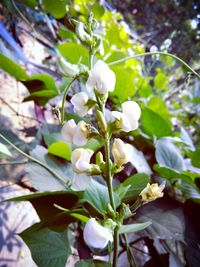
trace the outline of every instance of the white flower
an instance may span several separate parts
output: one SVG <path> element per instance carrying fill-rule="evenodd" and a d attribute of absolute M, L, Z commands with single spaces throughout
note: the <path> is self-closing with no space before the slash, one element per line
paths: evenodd
<path fill-rule="evenodd" d="M 131 151 L 131 145 L 127 144 L 124 143 L 121 139 L 117 138 L 116 138 L 112 146 L 112 152 L 114 159 L 115 164 L 118 166 L 120 166 L 130 161 Z"/>
<path fill-rule="evenodd" d="M 106 247 L 109 241 L 112 242 L 113 240 L 113 236 L 111 230 L 102 226 L 97 222 L 95 218 L 91 218 L 86 224 L 83 233 L 83 235 L 85 243 L 90 247 L 102 249 Z"/>
<path fill-rule="evenodd" d="M 156 199 L 159 198 L 163 197 L 163 194 L 165 193 L 162 192 L 165 187 L 165 182 L 162 183 L 162 184 L 158 186 L 158 184 L 156 183 L 150 185 L 149 182 L 147 185 L 142 191 L 139 195 L 141 196 L 141 199 L 142 203 L 147 203 Z"/>
<path fill-rule="evenodd" d="M 94 66 L 93 67 L 89 75 L 89 77 L 86 83 L 86 87 L 89 92 L 93 90 L 94 88 L 101 94 L 105 94 L 114 90 L 116 79 L 114 72 L 108 67 L 108 65 L 101 60 L 98 60 Z"/>
<path fill-rule="evenodd" d="M 117 125 L 120 129 L 126 132 L 128 132 L 134 130 L 138 128 L 138 121 L 141 115 L 141 110 L 139 106 L 136 102 L 132 101 L 127 101 L 122 104 L 122 112 L 114 111 L 112 111 L 112 115 L 118 120 Z"/>
<path fill-rule="evenodd" d="M 88 131 L 87 128 L 86 124 L 84 121 L 80 121 L 76 126 L 76 124 L 73 119 L 71 119 L 64 124 L 61 130 L 61 134 L 63 138 L 65 141 L 73 144 L 79 146 L 85 145 L 87 142 Z"/>
<path fill-rule="evenodd" d="M 71 188 L 73 189 L 71 190 L 79 191 L 83 191 L 87 188 L 90 183 L 92 179 L 92 177 L 87 175 L 88 174 L 83 173 L 79 174 L 81 173 L 74 173 L 74 175 Z"/>
<path fill-rule="evenodd" d="M 89 172 L 92 168 L 92 165 L 88 162 L 90 162 L 90 159 L 93 154 L 93 151 L 89 149 L 77 148 L 79 149 L 75 149 L 72 153 L 71 159 L 73 170 L 74 172 L 79 173 Z"/>
<path fill-rule="evenodd" d="M 74 107 L 74 112 L 80 116 L 85 116 L 87 113 L 89 109 L 87 105 L 88 99 L 88 97 L 86 93 L 85 92 L 81 92 L 76 94 L 71 98 L 71 100 L 70 101 Z"/>

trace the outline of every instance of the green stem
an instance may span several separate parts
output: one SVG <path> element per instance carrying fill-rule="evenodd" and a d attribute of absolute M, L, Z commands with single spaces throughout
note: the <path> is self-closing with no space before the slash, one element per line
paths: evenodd
<path fill-rule="evenodd" d="M 128 241 L 127 236 L 126 234 L 123 234 L 126 246 L 126 250 L 127 256 L 130 266 L 131 267 L 136 267 L 136 263 L 133 255 L 130 249 Z"/>
<path fill-rule="evenodd" d="M 113 193 L 112 178 L 110 167 L 110 142 L 109 137 L 107 133 L 105 133 L 105 150 L 106 166 L 106 180 L 108 188 L 109 195 L 110 201 L 110 203 L 114 211 L 116 210 L 114 199 Z"/>
<path fill-rule="evenodd" d="M 90 55 L 90 69 L 92 69 L 93 65 L 93 60 L 94 56 L 91 52 Z"/>
<path fill-rule="evenodd" d="M 120 63 L 121 63 L 128 60 L 133 58 L 137 58 L 143 56 L 156 55 L 160 55 L 167 56 L 171 57 L 175 59 L 179 62 L 184 66 L 196 76 L 200 79 L 200 74 L 199 74 L 194 70 L 184 61 L 180 58 L 172 54 L 163 52 L 145 52 L 147 53 L 143 53 L 127 57 L 121 59 L 107 64 L 110 65 L 114 65 Z"/>
<path fill-rule="evenodd" d="M 0 137 L 11 146 L 17 151 L 24 156 L 30 160 L 37 163 L 46 169 L 53 175 L 54 175 L 59 182 L 66 187 L 66 181 L 56 172 L 50 168 L 44 163 L 38 160 L 27 154 L 16 146 L 11 142 L 4 136 L 1 134 L 0 133 Z"/>
<path fill-rule="evenodd" d="M 62 100 L 61 115 L 61 124 L 65 123 L 64 122 L 65 112 L 64 107 L 65 109 L 65 103 L 67 95 L 69 89 L 73 83 L 77 78 L 78 77 L 74 77 L 71 81 L 67 86 L 64 92 L 64 94 Z"/>
<path fill-rule="evenodd" d="M 120 227 L 116 226 L 114 232 L 114 247 L 113 262 L 113 266 L 111 267 L 117 267 L 118 258 L 118 254 L 119 240 L 119 228 Z"/>

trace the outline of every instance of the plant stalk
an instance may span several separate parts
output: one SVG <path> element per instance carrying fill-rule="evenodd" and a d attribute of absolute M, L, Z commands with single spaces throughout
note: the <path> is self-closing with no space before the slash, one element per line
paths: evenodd
<path fill-rule="evenodd" d="M 110 166 L 110 142 L 109 137 L 107 133 L 105 133 L 105 151 L 106 167 L 106 180 L 108 188 L 109 195 L 110 201 L 110 203 L 114 211 L 116 210 L 114 198 L 113 191 L 112 180 L 113 180 L 112 178 Z"/>
<path fill-rule="evenodd" d="M 119 226 L 116 226 L 114 232 L 114 250 L 113 259 L 113 263 L 112 267 L 117 267 L 118 259 L 118 255 L 119 239 Z"/>
<path fill-rule="evenodd" d="M 67 95 L 69 89 L 73 83 L 77 78 L 78 77 L 74 77 L 71 81 L 67 86 L 65 89 L 62 100 L 61 115 L 61 124 L 65 123 L 64 122 L 65 112 L 64 107 L 65 109 L 65 102 Z"/>
<path fill-rule="evenodd" d="M 199 74 L 194 70 L 184 61 L 180 58 L 172 54 L 164 52 L 145 52 L 147 53 L 143 53 L 127 57 L 121 59 L 113 62 L 108 63 L 108 65 L 114 65 L 120 63 L 121 63 L 130 59 L 135 58 L 141 57 L 143 56 L 156 55 L 160 55 L 167 56 L 171 57 L 175 59 L 188 69 L 192 73 L 200 79 L 200 74 Z"/>

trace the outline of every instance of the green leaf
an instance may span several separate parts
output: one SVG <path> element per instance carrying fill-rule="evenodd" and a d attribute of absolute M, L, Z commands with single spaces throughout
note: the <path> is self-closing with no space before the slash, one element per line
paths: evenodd
<path fill-rule="evenodd" d="M 198 168 L 200 168 L 200 148 L 197 148 L 196 151 L 192 152 L 191 151 L 189 155 L 191 159 L 191 163 L 194 164 L 192 165 Z"/>
<path fill-rule="evenodd" d="M 105 10 L 104 10 L 103 6 L 102 6 L 97 2 L 95 3 L 90 7 L 92 12 L 93 12 L 94 16 L 97 20 L 101 19 L 101 18 L 104 14 Z"/>
<path fill-rule="evenodd" d="M 108 203 L 110 203 L 108 191 L 108 189 L 106 186 L 99 183 L 93 180 L 92 180 L 88 187 L 87 188 L 84 193 L 83 199 L 87 202 L 100 213 L 101 213 L 107 209 Z M 114 196 L 116 207 L 118 207 L 120 203 L 120 200 L 117 194 L 114 194 Z"/>
<path fill-rule="evenodd" d="M 71 158 L 71 150 L 68 144 L 67 144 L 63 142 L 55 142 L 51 144 L 48 148 L 48 153 L 49 153 L 56 156 L 63 158 L 69 161 Z"/>
<path fill-rule="evenodd" d="M 163 73 L 161 69 L 159 69 L 158 72 L 159 73 L 155 76 L 154 81 L 154 85 L 156 89 L 164 91 L 168 90 L 168 80 L 167 76 Z"/>
<path fill-rule="evenodd" d="M 45 134 L 43 135 L 44 139 L 46 145 L 49 146 L 55 142 L 57 141 L 61 141 L 62 140 L 62 136 L 61 136 L 60 132 L 53 132 L 51 133 Z"/>
<path fill-rule="evenodd" d="M 20 2 L 21 2 L 27 6 L 31 8 L 36 8 L 34 7 L 38 6 L 38 2 L 35 0 L 20 0 Z"/>
<path fill-rule="evenodd" d="M 177 170 L 172 169 L 168 167 L 159 166 L 157 163 L 156 165 L 154 165 L 153 169 L 160 175 L 164 178 L 165 178 L 170 182 L 172 183 L 174 180 L 175 179 L 181 179 L 181 180 L 186 182 L 189 183 L 193 183 L 192 179 L 187 175 Z"/>
<path fill-rule="evenodd" d="M 47 169 L 44 167 L 36 163 L 28 163 L 26 169 L 33 187 L 40 191 L 53 191 L 66 189 L 66 187 L 63 183 L 59 181 L 57 177 Z M 41 146 L 36 146 L 36 148 L 35 149 L 31 151 L 31 156 L 32 156 L 40 161 L 50 168 L 52 170 L 58 174 L 62 180 L 66 182 L 66 186 L 71 180 L 71 177 L 73 177 L 72 169 L 71 168 L 71 164 L 67 164 L 66 162 L 62 162 L 50 155 L 48 155 L 48 150 Z"/>
<path fill-rule="evenodd" d="M 152 137 L 155 136 L 158 138 L 164 137 L 165 136 L 169 136 L 173 135 L 171 124 L 170 124 L 161 116 L 157 113 L 153 111 L 148 108 L 146 108 L 142 110 L 141 120 L 142 124 L 142 127 L 146 133 Z"/>
<path fill-rule="evenodd" d="M 75 267 L 109 267 L 111 266 L 110 263 L 102 261 L 96 260 L 80 260 L 82 261 L 78 261 L 75 265 Z"/>
<path fill-rule="evenodd" d="M 155 145 L 156 149 L 155 154 L 156 159 L 159 164 L 159 165 L 171 168 L 172 169 L 179 170 L 184 169 L 184 162 L 183 158 L 178 149 L 172 142 L 172 141 L 167 138 L 163 138 L 159 140 L 157 140 Z"/>
<path fill-rule="evenodd" d="M 86 223 L 89 219 L 89 217 L 84 214 L 86 213 L 84 209 L 78 209 L 74 210 L 66 209 L 56 204 L 54 204 L 55 207 L 64 212 L 68 215 L 73 217 L 77 219 Z M 80 213 L 81 212 L 83 213 Z"/>
<path fill-rule="evenodd" d="M 143 173 L 138 173 L 140 174 L 136 174 L 128 178 L 122 183 L 116 187 L 115 188 L 114 190 L 117 195 L 119 195 L 120 198 L 121 194 L 123 196 L 122 200 L 125 202 L 128 202 L 133 200 L 136 199 L 141 192 L 146 186 L 149 181 L 149 177 L 148 175 Z M 125 196 L 124 196 L 120 193 L 123 192 L 123 188 L 127 188 L 129 186 Z"/>
<path fill-rule="evenodd" d="M 143 230 L 150 225 L 151 225 L 151 222 L 146 222 L 144 223 L 137 223 L 133 224 L 121 225 L 119 231 L 120 234 L 126 233 L 130 233 L 137 232 Z"/>
<path fill-rule="evenodd" d="M 24 101 L 28 101 L 33 100 L 39 105 L 45 105 L 48 100 L 58 95 L 58 92 L 55 83 L 54 79 L 49 75 L 47 74 L 37 74 L 32 76 L 28 79 L 25 80 L 27 81 L 23 81 L 23 84 L 26 86 L 30 93 L 30 95 L 24 99 Z"/>
<path fill-rule="evenodd" d="M 38 267 L 65 267 L 67 260 L 71 253 L 70 245 L 68 240 L 67 231 L 61 232 L 61 233 L 53 231 L 47 228 L 38 229 L 38 224 L 35 224 L 21 233 L 20 236 L 28 246 L 30 249 L 32 257 Z"/>
<path fill-rule="evenodd" d="M 9 157 L 11 156 L 11 154 L 7 147 L 2 143 L 0 143 L 0 158 Z"/>
<path fill-rule="evenodd" d="M 64 57 L 69 61 L 74 64 L 81 63 L 88 65 L 89 63 L 89 54 L 87 49 L 83 46 L 79 44 L 75 43 L 71 43 L 67 42 L 69 43 L 65 43 L 57 45 L 57 48 L 63 57 Z"/>
<path fill-rule="evenodd" d="M 169 110 L 167 106 L 164 101 L 159 97 L 161 96 L 152 95 L 148 102 L 147 107 L 152 110 L 156 112 L 161 116 L 167 120 L 169 123 L 170 114 Z"/>
<path fill-rule="evenodd" d="M 29 78 L 26 72 L 21 66 L 17 64 L 13 61 L 7 57 L 0 53 L 0 68 L 2 69 L 9 74 L 18 80 L 23 81 Z"/>
<path fill-rule="evenodd" d="M 112 67 L 112 69 L 114 72 L 116 76 L 116 83 L 114 91 L 111 94 L 111 96 L 115 96 L 119 99 L 120 103 L 124 102 L 125 101 L 130 97 L 134 96 L 136 92 L 136 88 L 134 82 L 134 80 L 136 77 L 132 69 L 130 68 L 124 68 L 124 66 L 114 66 L 116 67 Z"/>
<path fill-rule="evenodd" d="M 42 0 L 42 2 L 45 12 L 49 13 L 57 19 L 62 18 L 66 15 L 66 0 L 56 0 L 52 1 L 46 0 Z"/>

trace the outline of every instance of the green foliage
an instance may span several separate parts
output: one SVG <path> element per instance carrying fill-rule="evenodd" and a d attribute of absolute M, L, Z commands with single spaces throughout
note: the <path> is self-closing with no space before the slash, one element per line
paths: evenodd
<path fill-rule="evenodd" d="M 151 225 L 151 222 L 147 222 L 145 223 L 131 224 L 125 225 L 121 225 L 120 228 L 119 233 L 123 234 L 124 233 L 130 233 L 137 232 L 143 230 L 150 225 Z"/>
<path fill-rule="evenodd" d="M 154 137 L 160 138 L 165 136 L 169 136 L 173 135 L 172 128 L 170 124 L 161 116 L 157 113 L 153 111 L 148 108 L 146 108 L 142 110 L 141 123 L 142 121 L 142 128 L 144 129 L 145 133 L 152 137 L 156 136 Z"/>
<path fill-rule="evenodd" d="M 71 150 L 68 144 L 67 144 L 63 142 L 55 142 L 51 144 L 48 148 L 48 153 L 49 153 L 56 156 L 63 158 L 69 161 L 71 158 Z"/>
<path fill-rule="evenodd" d="M 144 189 L 149 181 L 149 176 L 146 174 L 142 173 L 138 173 L 128 178 L 122 183 L 115 188 L 116 195 L 117 193 L 123 201 L 127 202 L 135 200 L 138 196 L 140 192 Z M 125 194 L 123 193 L 125 189 L 126 188 Z"/>
<path fill-rule="evenodd" d="M 106 186 L 99 183 L 94 180 L 89 184 L 89 185 L 85 191 L 84 193 L 83 200 L 87 202 L 101 214 L 102 214 L 102 212 L 106 210 L 109 202 L 109 198 L 108 189 Z M 116 206 L 119 206 L 120 202 L 120 200 L 117 194 L 114 195 Z"/>
<path fill-rule="evenodd" d="M 18 80 L 23 81 L 29 78 L 26 72 L 21 66 L 2 54 L 1 52 L 0 55 L 0 68 L 2 69 L 9 74 Z"/>
<path fill-rule="evenodd" d="M 65 16 L 66 12 L 66 0 L 56 0 L 54 1 L 42 0 L 43 8 L 44 6 L 44 11 L 47 13 L 49 13 L 57 19 L 62 18 Z"/>
<path fill-rule="evenodd" d="M 89 63 L 89 55 L 88 51 L 85 47 L 80 44 L 76 43 L 72 43 L 68 42 L 69 43 L 65 43 L 57 45 L 57 48 L 63 57 L 64 57 L 69 61 L 74 64 L 81 63 L 88 65 Z"/>
<path fill-rule="evenodd" d="M 56 96 L 58 93 L 55 83 L 54 79 L 50 75 L 46 74 L 38 74 L 34 75 L 22 82 L 26 86 L 30 93 L 30 95 L 24 99 L 24 101 L 28 101 L 33 100 L 39 105 L 45 105 L 49 99 L 50 99 Z"/>
<path fill-rule="evenodd" d="M 21 233 L 20 235 L 25 242 L 30 248 L 32 257 L 36 264 L 40 267 L 54 267 L 58 266 L 62 267 L 66 266 L 67 259 L 71 253 L 71 250 L 67 235 L 67 231 L 61 232 L 56 232 L 48 228 L 40 228 L 38 224 L 35 224 Z"/>
<path fill-rule="evenodd" d="M 155 146 L 156 149 L 155 154 L 156 159 L 159 164 L 159 165 L 168 167 L 176 170 L 180 170 L 185 168 L 183 158 L 178 149 L 172 142 L 170 139 L 166 138 L 162 138 L 162 139 L 157 140 Z"/>

